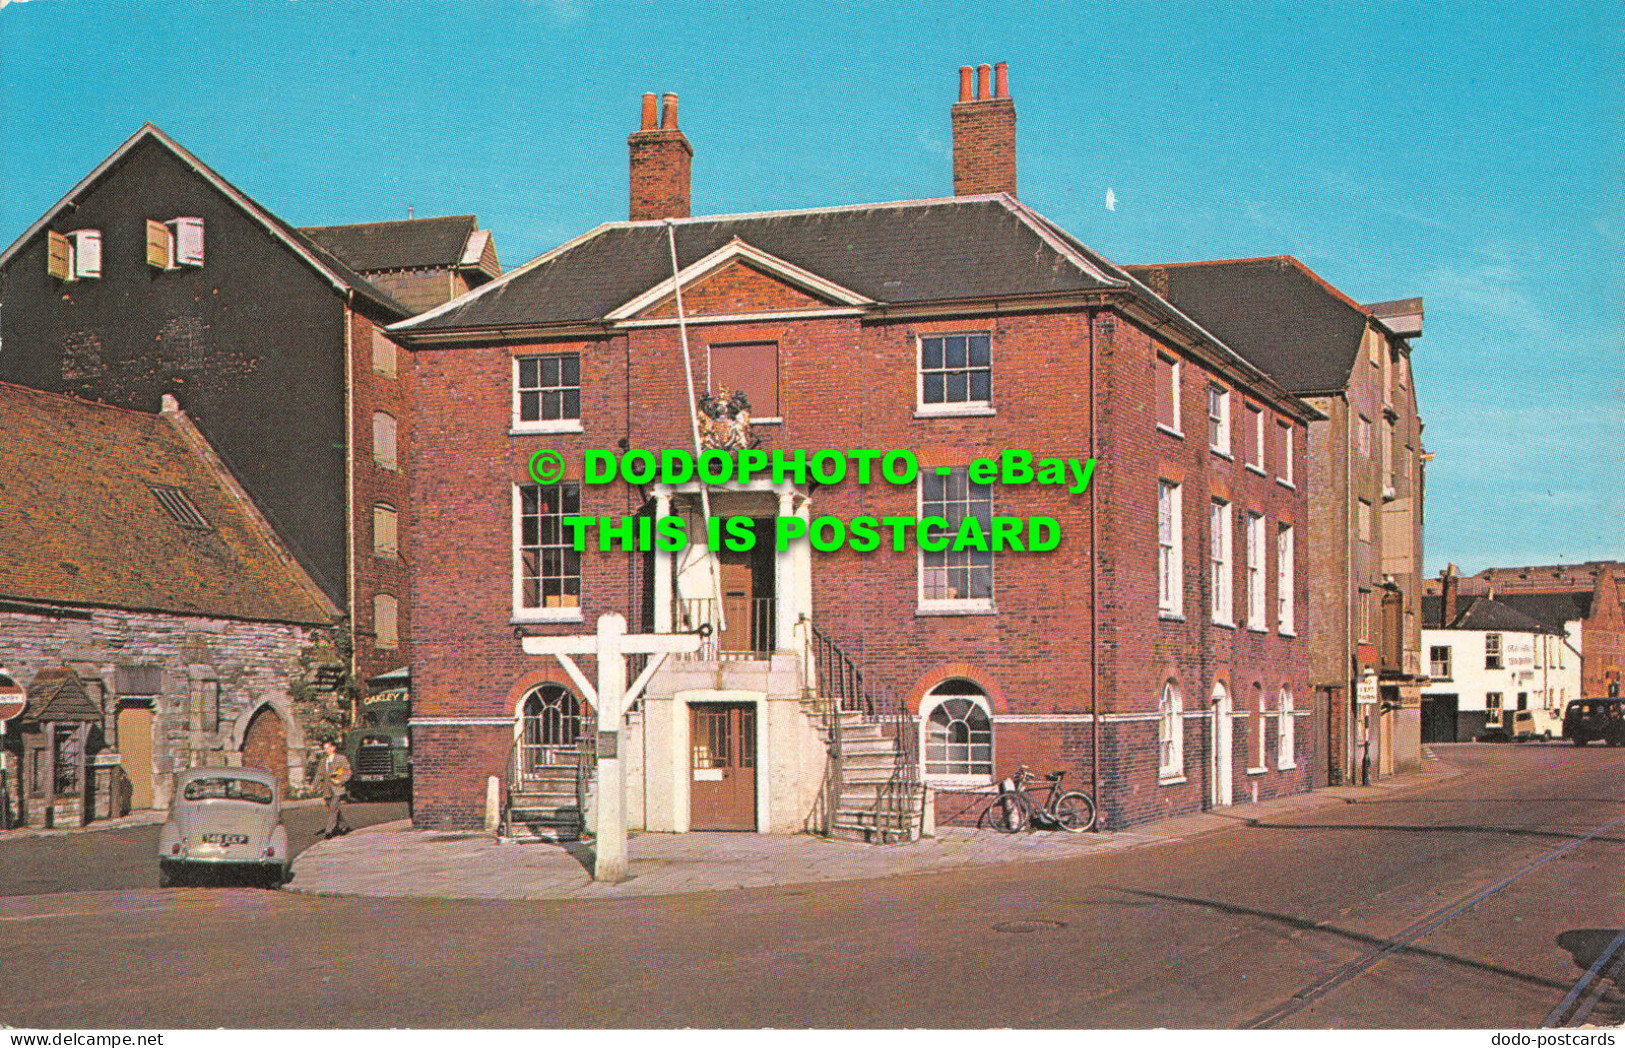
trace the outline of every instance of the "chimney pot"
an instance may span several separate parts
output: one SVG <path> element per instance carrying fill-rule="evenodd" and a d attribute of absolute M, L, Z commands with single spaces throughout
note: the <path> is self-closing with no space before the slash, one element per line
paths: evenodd
<path fill-rule="evenodd" d="M 690 190 L 692 147 L 678 127 L 678 99 L 676 93 L 667 93 L 657 102 L 657 94 L 648 93 L 643 96 L 640 128 L 629 136 L 629 216 L 633 222 L 688 217 L 690 213 Z"/>
<path fill-rule="evenodd" d="M 161 414 L 174 414 L 180 411 L 180 407 L 178 401 L 173 395 L 168 393 L 161 395 Z"/>
<path fill-rule="evenodd" d="M 973 100 L 974 69 L 970 65 L 960 67 L 960 79 L 959 102 L 968 102 Z"/>
<path fill-rule="evenodd" d="M 1016 196 L 1016 114 L 1013 102 L 1007 95 L 1008 87 L 1006 63 L 999 63 L 1000 90 L 1007 93 L 998 98 L 993 98 L 990 82 L 993 67 L 987 63 L 978 66 L 979 82 L 974 98 L 970 97 L 971 67 L 961 67 L 961 99 L 951 109 L 953 137 L 953 184 L 956 197 L 1003 193 Z"/>
<path fill-rule="evenodd" d="M 1008 66 L 1006 62 L 999 62 L 994 66 L 995 76 L 995 98 L 1008 98 Z"/>

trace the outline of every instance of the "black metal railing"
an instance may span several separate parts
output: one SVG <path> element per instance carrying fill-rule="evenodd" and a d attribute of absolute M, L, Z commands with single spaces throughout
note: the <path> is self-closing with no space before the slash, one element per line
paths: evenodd
<path fill-rule="evenodd" d="M 831 756 L 824 801 L 826 826 L 834 819 L 842 780 L 844 760 L 842 714 L 858 714 L 867 722 L 879 724 L 882 734 L 894 742 L 896 756 L 894 773 L 877 791 L 872 821 L 882 841 L 890 841 L 894 835 L 908 839 L 923 821 L 924 788 L 919 775 L 919 722 L 905 701 L 867 679 L 861 667 L 828 635 L 807 619 L 807 655 L 811 690 L 830 739 Z"/>
<path fill-rule="evenodd" d="M 726 628 L 716 598 L 680 598 L 673 601 L 673 628 L 679 632 L 697 631 L 704 625 L 712 629 L 695 652 L 680 654 L 677 658 L 689 661 L 732 661 L 768 658 L 774 651 L 776 635 L 775 599 L 771 597 L 725 597 L 720 609 L 726 612 Z"/>

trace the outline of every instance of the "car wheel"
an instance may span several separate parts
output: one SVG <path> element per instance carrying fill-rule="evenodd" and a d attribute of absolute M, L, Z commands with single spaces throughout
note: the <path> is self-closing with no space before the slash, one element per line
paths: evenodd
<path fill-rule="evenodd" d="M 182 871 L 174 865 L 162 860 L 159 865 L 159 888 L 166 888 L 179 887 L 182 882 Z"/>

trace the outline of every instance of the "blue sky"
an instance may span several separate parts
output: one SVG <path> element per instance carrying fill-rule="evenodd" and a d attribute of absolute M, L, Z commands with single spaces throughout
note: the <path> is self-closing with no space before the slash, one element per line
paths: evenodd
<path fill-rule="evenodd" d="M 1428 319 L 1413 360 L 1429 452 L 1426 569 L 1625 558 L 1625 9 L 1617 4 L 1348 3 L 876 4 L 598 4 L 580 0 L 29 0 L 0 6 L 0 243 L 8 243 L 147 119 L 273 211 L 299 225 L 476 212 L 510 268 L 626 209 L 626 145 L 643 91 L 678 92 L 684 129 L 693 144 L 696 215 L 950 195 L 950 113 L 960 65 L 1008 60 L 1017 108 L 1021 198 L 1115 260 L 1136 263 L 1292 253 L 1360 302 L 1424 295 Z"/>

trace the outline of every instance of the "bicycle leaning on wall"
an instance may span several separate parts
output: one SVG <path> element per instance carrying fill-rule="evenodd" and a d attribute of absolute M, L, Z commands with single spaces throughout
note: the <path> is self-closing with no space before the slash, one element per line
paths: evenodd
<path fill-rule="evenodd" d="M 1041 805 L 1028 788 L 1035 778 L 1026 765 L 1021 765 L 1013 778 L 1001 781 L 1000 790 L 984 814 L 987 823 L 998 832 L 1012 834 L 1032 826 L 1075 833 L 1086 832 L 1094 827 L 1096 819 L 1095 806 L 1087 794 L 1077 791 L 1062 792 L 1061 782 L 1067 772 L 1059 770 L 1045 776 L 1048 794 Z"/>

